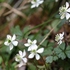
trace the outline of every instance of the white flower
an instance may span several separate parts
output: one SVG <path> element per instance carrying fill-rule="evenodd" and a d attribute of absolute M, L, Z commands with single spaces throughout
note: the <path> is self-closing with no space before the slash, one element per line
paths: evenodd
<path fill-rule="evenodd" d="M 35 50 L 39 47 L 35 44 L 32 45 L 28 47 L 28 51 Z"/>
<path fill-rule="evenodd" d="M 59 8 L 59 13 L 61 17 L 62 20 L 63 18 L 64 20 L 65 16 L 67 21 L 70 17 L 70 11 L 69 4 L 70 3 L 66 2 L 66 6 L 67 7 L 63 6 Z"/>
<path fill-rule="evenodd" d="M 45 48 L 42 48 L 38 49 L 38 47 L 32 50 L 31 51 L 29 56 L 27 57 L 30 58 L 34 58 L 35 55 L 36 60 L 39 60 L 40 59 L 40 55 L 38 54 L 43 53 L 44 49 Z"/>
<path fill-rule="evenodd" d="M 26 55 L 25 49 L 24 52 L 20 51 L 18 52 L 20 53 L 16 55 L 15 60 L 17 62 L 19 62 L 18 66 L 20 67 L 24 65 L 26 65 L 27 61 L 27 58 L 25 57 Z"/>
<path fill-rule="evenodd" d="M 60 0 L 55 0 L 55 2 L 58 2 Z"/>
<path fill-rule="evenodd" d="M 37 48 L 37 44 L 36 46 L 37 40 L 31 41 L 29 38 L 27 42 L 29 42 L 24 44 L 27 48 L 28 46 L 28 51 L 30 51 L 36 48 Z"/>
<path fill-rule="evenodd" d="M 10 50 L 12 50 L 14 46 L 17 46 L 18 45 L 18 41 L 16 41 L 16 35 L 14 34 L 12 38 L 10 35 L 7 35 L 7 38 L 5 42 L 4 43 L 5 45 L 10 47 Z"/>
<path fill-rule="evenodd" d="M 28 42 L 28 43 L 23 44 L 27 47 L 37 43 L 37 40 L 31 41 L 29 38 L 27 42 Z"/>
<path fill-rule="evenodd" d="M 64 34 L 64 31 L 61 35 L 61 33 L 56 35 L 55 40 L 56 42 L 57 40 L 58 44 L 61 44 L 64 37 L 63 38 Z"/>
<path fill-rule="evenodd" d="M 31 3 L 32 4 L 31 8 L 37 7 L 44 2 L 42 1 L 44 0 L 32 0 Z"/>

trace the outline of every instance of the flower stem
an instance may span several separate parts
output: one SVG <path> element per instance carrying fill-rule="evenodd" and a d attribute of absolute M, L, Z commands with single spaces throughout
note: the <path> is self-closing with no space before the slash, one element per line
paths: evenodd
<path fill-rule="evenodd" d="M 38 70 L 38 69 L 35 59 L 34 61 L 34 65 L 35 65 L 37 70 Z"/>
<path fill-rule="evenodd" d="M 48 37 L 53 30 L 53 29 L 47 34 L 46 34 L 45 38 L 41 41 L 39 45 L 40 46 L 46 39 L 47 37 L 48 39 Z"/>
<path fill-rule="evenodd" d="M 41 55 L 40 55 L 45 65 L 46 70 L 47 70 L 47 67 L 45 61 Z"/>
<path fill-rule="evenodd" d="M 51 33 L 57 26 L 60 22 L 60 20 L 54 27 L 48 34 L 46 34 L 45 38 L 40 42 L 39 46 L 46 40 Z"/>
<path fill-rule="evenodd" d="M 66 39 L 67 35 L 64 25 L 63 27 L 64 31 L 64 35 L 65 47 L 66 48 L 68 44 L 67 41 L 67 37 Z"/>

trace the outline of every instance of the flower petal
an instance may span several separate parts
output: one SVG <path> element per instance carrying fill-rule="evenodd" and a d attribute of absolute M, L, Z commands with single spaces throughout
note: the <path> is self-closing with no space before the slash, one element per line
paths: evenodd
<path fill-rule="evenodd" d="M 69 6 L 69 3 L 67 1 L 66 3 L 66 8 L 70 7 Z"/>
<path fill-rule="evenodd" d="M 58 0 L 55 0 L 55 2 L 58 2 Z"/>
<path fill-rule="evenodd" d="M 18 45 L 18 41 L 14 41 L 12 42 L 14 46 L 17 46 Z"/>
<path fill-rule="evenodd" d="M 40 55 L 38 54 L 36 54 L 35 57 L 38 61 L 40 59 Z"/>
<path fill-rule="evenodd" d="M 14 46 L 11 44 L 10 44 L 9 48 L 10 46 L 10 50 L 12 50 Z"/>
<path fill-rule="evenodd" d="M 29 48 L 28 46 L 28 51 L 31 51 L 32 50 L 31 45 Z"/>
<path fill-rule="evenodd" d="M 38 46 L 34 44 L 32 45 L 28 48 L 28 51 L 35 50 L 39 47 Z"/>
<path fill-rule="evenodd" d="M 32 5 L 31 8 L 35 8 L 35 5 Z"/>
<path fill-rule="evenodd" d="M 19 62 L 21 60 L 19 59 L 18 58 L 19 54 L 18 53 L 15 57 L 15 61 Z"/>
<path fill-rule="evenodd" d="M 60 41 L 58 41 L 59 46 L 62 42 L 61 39 Z"/>
<path fill-rule="evenodd" d="M 42 0 L 38 3 L 41 4 L 45 1 Z"/>
<path fill-rule="evenodd" d="M 22 56 L 23 55 L 22 51 L 19 51 L 19 55 Z"/>
<path fill-rule="evenodd" d="M 38 3 L 36 3 L 35 6 L 37 7 L 41 4 Z"/>
<path fill-rule="evenodd" d="M 66 17 L 63 15 L 62 14 L 60 18 L 63 19 Z"/>
<path fill-rule="evenodd" d="M 31 3 L 32 4 L 34 4 L 36 2 L 32 0 Z"/>
<path fill-rule="evenodd" d="M 35 40 L 34 39 L 33 44 L 36 44 L 37 42 L 37 40 Z"/>
<path fill-rule="evenodd" d="M 70 12 L 70 8 L 69 9 L 68 7 L 67 12 Z"/>
<path fill-rule="evenodd" d="M 11 36 L 9 35 L 7 35 L 7 39 L 11 40 Z"/>
<path fill-rule="evenodd" d="M 45 48 L 41 48 L 37 50 L 37 53 L 43 53 L 44 49 Z"/>
<path fill-rule="evenodd" d="M 27 47 L 31 45 L 28 43 L 23 44 Z"/>
<path fill-rule="evenodd" d="M 18 67 L 22 67 L 24 64 L 22 60 L 18 65 Z"/>
<path fill-rule="evenodd" d="M 14 34 L 12 38 L 12 41 L 16 39 L 16 35 Z"/>
<path fill-rule="evenodd" d="M 22 55 L 23 57 L 26 56 L 26 52 L 25 49 Z"/>
<path fill-rule="evenodd" d="M 34 53 L 32 53 L 27 57 L 29 58 L 33 58 L 34 57 Z"/>
<path fill-rule="evenodd" d="M 29 43 L 33 42 L 29 39 L 28 38 L 28 43 Z"/>
<path fill-rule="evenodd" d="M 26 64 L 27 62 L 27 58 L 23 58 L 23 60 Z"/>
<path fill-rule="evenodd" d="M 7 40 L 6 42 L 5 40 L 4 45 L 9 46 L 10 42 L 9 44 Z"/>
<path fill-rule="evenodd" d="M 61 41 L 64 37 L 63 38 L 64 33 L 65 32 L 59 34 L 59 38 Z"/>
<path fill-rule="evenodd" d="M 70 18 L 70 14 L 68 13 L 66 13 L 66 19 L 68 20 Z"/>

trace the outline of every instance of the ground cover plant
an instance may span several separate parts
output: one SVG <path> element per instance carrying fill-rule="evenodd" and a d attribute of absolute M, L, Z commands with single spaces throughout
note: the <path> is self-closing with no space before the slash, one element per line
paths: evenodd
<path fill-rule="evenodd" d="M 0 70 L 70 70 L 70 1 L 68 0 L 0 0 Z"/>

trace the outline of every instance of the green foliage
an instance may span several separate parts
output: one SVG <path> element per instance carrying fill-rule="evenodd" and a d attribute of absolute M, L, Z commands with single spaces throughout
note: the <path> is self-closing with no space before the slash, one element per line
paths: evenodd
<path fill-rule="evenodd" d="M 63 70 L 69 70 L 70 68 L 70 59 L 65 58 L 67 59 L 63 60 L 60 60 L 60 59 L 57 61 L 58 63 L 59 68 L 60 66 L 63 67 Z"/>
<path fill-rule="evenodd" d="M 35 65 L 31 64 L 30 63 L 29 68 L 28 70 L 37 70 Z"/>
<path fill-rule="evenodd" d="M 0 57 L 0 65 L 3 61 L 3 60 L 1 56 Z"/>
<path fill-rule="evenodd" d="M 4 2 L 6 0 L 0 0 L 0 2 Z"/>
<path fill-rule="evenodd" d="M 43 53 L 42 53 L 43 56 L 48 56 L 48 55 L 52 55 L 53 54 L 53 51 L 52 51 L 53 50 L 54 43 L 52 42 L 50 44 L 49 42 L 45 41 L 46 42 L 46 46 Z M 48 43 L 49 43 L 49 44 Z M 48 45 L 47 45 L 48 44 Z"/>
<path fill-rule="evenodd" d="M 53 61 L 53 56 L 48 56 L 46 59 L 47 64 L 48 63 L 52 63 Z"/>
<path fill-rule="evenodd" d="M 60 44 L 62 45 L 57 46 L 54 50 L 55 54 L 60 58 L 62 59 L 62 60 L 66 58 L 65 51 L 64 53 L 65 49 L 65 43 Z"/>
<path fill-rule="evenodd" d="M 14 29 L 12 26 L 11 31 L 11 33 L 14 34 L 21 36 L 22 36 L 22 33 L 19 26 L 17 25 Z"/>
<path fill-rule="evenodd" d="M 11 29 L 11 33 L 14 34 L 18 35 L 17 36 L 17 40 L 18 38 L 19 40 L 23 38 L 23 36 L 22 31 L 21 31 L 19 26 L 17 25 L 16 27 L 12 27 Z"/>
<path fill-rule="evenodd" d="M 53 21 L 51 25 L 54 29 L 56 25 L 58 24 L 61 25 L 59 24 L 60 23 L 60 20 L 58 19 Z M 59 29 L 58 27 L 54 31 L 57 32 Z M 59 22 L 59 23 L 58 22 Z M 57 24 L 56 23 L 57 23 Z"/>
<path fill-rule="evenodd" d="M 66 50 L 65 51 L 66 54 L 69 59 L 70 57 L 70 46 L 67 46 Z"/>
<path fill-rule="evenodd" d="M 63 60 L 67 58 L 67 57 L 70 58 L 70 46 L 65 47 L 65 43 L 62 43 L 62 44 L 58 46 L 55 48 L 54 49 L 52 52 L 53 52 L 52 55 L 50 54 L 51 55 L 46 57 L 46 62 L 48 63 L 52 63 L 52 62 L 57 60 L 61 58 Z M 47 51 L 48 51 L 48 50 L 47 49 Z M 49 53 L 50 53 L 50 52 L 49 51 Z"/>
<path fill-rule="evenodd" d="M 55 0 L 44 0 L 43 4 L 39 5 L 39 7 L 37 8 L 33 8 L 32 10 L 31 6 L 31 2 L 27 1 L 29 0 L 24 1 L 26 0 L 20 0 L 25 3 L 20 3 L 20 1 L 18 0 L 0 0 L 0 4 L 2 2 L 7 2 L 3 4 L 3 7 L 1 4 L 0 8 L 1 12 L 0 14 L 2 18 L 1 19 L 1 23 L 4 19 L 5 24 L 6 23 L 9 21 L 5 20 L 10 17 L 11 17 L 10 20 L 13 16 L 11 13 L 15 13 L 18 15 L 15 17 L 22 21 L 22 23 L 27 23 L 22 26 L 21 25 L 21 21 L 19 22 L 20 24 L 14 27 L 10 28 L 11 35 L 15 34 L 17 36 L 17 40 L 19 43 L 19 45 L 18 46 L 13 48 L 11 52 L 9 46 L 5 46 L 4 43 L 2 46 L 0 43 L 0 68 L 3 68 L 3 70 L 16 70 L 16 68 L 15 68 L 17 64 L 14 60 L 14 58 L 18 51 L 21 50 L 23 51 L 24 49 L 27 50 L 28 46 L 27 49 L 24 45 L 24 42 L 25 44 L 27 39 L 35 40 L 33 39 L 37 40 L 37 44 L 39 47 L 43 47 L 44 48 L 44 52 L 41 55 L 43 62 L 40 61 L 42 60 L 36 61 L 35 61 L 35 65 L 33 60 L 36 60 L 34 58 L 30 60 L 28 57 L 28 62 L 27 64 L 28 70 L 37 70 L 38 67 L 38 70 L 52 70 L 50 67 L 49 69 L 47 68 L 52 66 L 51 65 L 53 62 L 58 64 L 54 66 L 61 67 L 63 67 L 64 70 L 69 70 L 70 68 L 70 45 L 65 43 L 59 44 L 61 45 L 56 45 L 54 39 L 55 34 L 61 31 L 64 31 L 62 30 L 64 29 L 60 30 L 64 23 L 66 23 L 66 19 L 60 20 L 60 15 L 58 13 L 58 9 L 60 5 L 65 2 L 64 0 L 62 1 L 59 0 L 56 4 Z M 25 18 L 19 19 L 19 16 L 23 16 Z M 30 51 L 25 52 L 27 53 L 26 57 L 27 57 Z M 1 33 L 1 29 L 2 30 L 4 26 L 2 26 L 0 31 Z M 21 30 L 20 25 L 23 28 L 21 32 Z M 4 31 L 5 33 L 9 33 L 10 32 Z M 57 70 L 56 67 L 53 69 Z M 38 31 L 33 31 L 35 29 Z M 40 43 L 43 41 L 43 42 L 41 45 Z M 35 22 L 39 22 L 38 24 Z M 23 19 L 25 20 L 23 21 L 22 19 Z M 65 42 L 65 40 L 62 41 Z M 32 49 L 31 53 L 33 51 Z M 35 23 L 30 23 L 33 22 Z M 47 37 L 45 36 L 48 35 Z M 12 15 L 12 17 L 10 16 Z M 8 23 L 7 25 L 9 25 Z M 67 21 L 68 23 L 68 20 Z M 48 64 L 49 63 L 51 64 Z"/>

